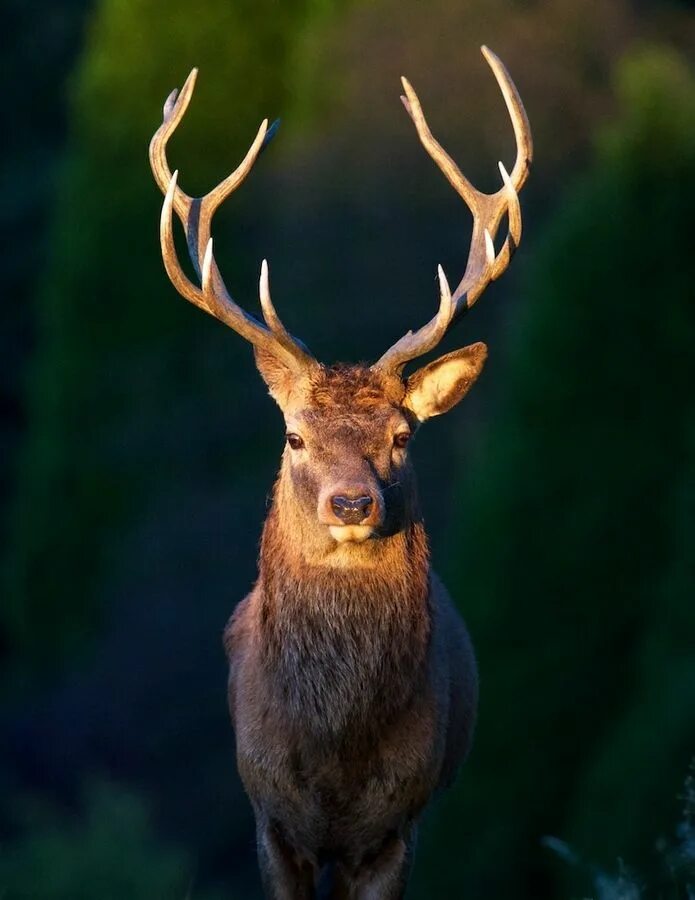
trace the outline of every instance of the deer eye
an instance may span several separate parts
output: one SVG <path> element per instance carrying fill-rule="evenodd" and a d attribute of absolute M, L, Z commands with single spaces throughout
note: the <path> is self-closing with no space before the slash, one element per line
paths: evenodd
<path fill-rule="evenodd" d="M 394 436 L 393 443 L 395 448 L 402 449 L 406 447 L 411 437 L 411 432 L 399 432 Z"/>
<path fill-rule="evenodd" d="M 289 433 L 286 435 L 286 439 L 291 449 L 296 450 L 302 449 L 305 445 L 303 439 L 298 435 L 294 433 Z"/>

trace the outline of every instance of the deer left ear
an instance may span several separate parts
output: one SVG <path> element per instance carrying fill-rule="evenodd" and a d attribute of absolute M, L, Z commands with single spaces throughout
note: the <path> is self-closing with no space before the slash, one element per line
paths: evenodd
<path fill-rule="evenodd" d="M 288 407 L 293 389 L 297 384 L 299 374 L 278 356 L 266 350 L 255 347 L 254 354 L 257 368 L 263 379 L 272 397 L 283 411 Z"/>
<path fill-rule="evenodd" d="M 476 343 L 445 355 L 416 371 L 406 382 L 406 394 L 404 405 L 412 411 L 420 422 L 448 411 L 465 396 L 481 372 L 487 356 L 487 346 L 483 343 Z"/>

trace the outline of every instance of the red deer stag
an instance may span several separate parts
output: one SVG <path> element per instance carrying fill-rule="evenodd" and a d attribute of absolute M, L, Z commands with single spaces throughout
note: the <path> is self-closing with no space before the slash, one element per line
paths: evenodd
<path fill-rule="evenodd" d="M 439 310 L 426 325 L 401 337 L 374 365 L 323 365 L 284 327 L 271 301 L 266 262 L 260 270 L 260 300 L 264 323 L 241 309 L 228 293 L 212 252 L 211 219 L 219 204 L 241 184 L 276 130 L 264 120 L 242 164 L 207 195 L 196 199 L 183 192 L 167 163 L 165 145 L 189 106 L 197 71 L 165 101 L 163 123 L 150 142 L 150 158 L 155 180 L 165 195 L 160 233 L 164 267 L 174 286 L 184 297 L 232 328 L 253 345 L 256 365 L 286 420 L 286 443 L 271 508 L 263 529 L 258 579 L 250 594 L 238 605 L 225 630 L 224 641 L 230 664 L 229 704 L 235 731 L 238 769 L 255 811 L 259 862 L 264 888 L 269 898 L 402 898 L 413 853 L 417 819 L 434 790 L 452 781 L 471 744 L 477 704 L 477 670 L 469 636 L 444 587 L 430 567 L 427 538 L 418 507 L 408 445 L 419 424 L 454 407 L 479 376 L 488 351 L 481 342 L 447 353 L 406 377 L 404 366 L 436 347 L 453 323 L 470 309 L 486 287 L 506 269 L 522 235 L 518 193 L 527 178 L 532 152 L 530 128 L 519 94 L 502 62 L 485 47 L 481 49 L 499 84 L 513 124 L 518 154 L 510 175 L 501 163 L 502 187 L 494 194 L 481 193 L 470 183 L 430 132 L 416 93 L 404 77 L 404 105 L 425 148 L 473 214 L 472 242 L 463 278 L 453 294 L 439 267 Z M 173 211 L 182 222 L 199 287 L 184 274 L 174 248 Z M 498 253 L 493 242 L 505 215 L 509 231 Z"/>

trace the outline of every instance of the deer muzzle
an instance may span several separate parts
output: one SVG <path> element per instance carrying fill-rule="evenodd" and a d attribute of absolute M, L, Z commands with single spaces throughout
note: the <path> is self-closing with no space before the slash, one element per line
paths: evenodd
<path fill-rule="evenodd" d="M 328 526 L 331 536 L 339 542 L 352 541 L 362 541 L 372 536 L 375 530 L 383 523 L 383 501 L 378 487 L 364 484 L 340 485 L 335 484 L 321 491 L 318 508 L 318 517 L 321 524 Z"/>

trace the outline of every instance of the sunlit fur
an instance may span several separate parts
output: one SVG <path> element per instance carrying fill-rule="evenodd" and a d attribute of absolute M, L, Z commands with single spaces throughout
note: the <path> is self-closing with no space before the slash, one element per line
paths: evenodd
<path fill-rule="evenodd" d="M 477 697 L 476 664 L 466 630 L 430 567 L 427 539 L 417 503 L 414 477 L 407 450 L 394 448 L 394 433 L 417 425 L 406 405 L 406 386 L 398 377 L 381 375 L 362 367 L 316 367 L 304 380 L 281 383 L 282 371 L 258 364 L 275 397 L 281 397 L 288 429 L 301 435 L 306 445 L 297 451 L 286 446 L 262 538 L 258 580 L 251 594 L 238 606 L 224 633 L 230 663 L 229 702 L 236 733 L 238 768 L 256 813 L 260 867 L 267 896 L 275 898 L 313 897 L 315 886 L 323 884 L 324 896 L 399 898 L 405 889 L 417 817 L 435 788 L 451 781 L 470 744 Z M 318 514 L 323 492 L 357 483 L 381 492 L 380 522 L 362 540 L 339 541 Z"/>
<path fill-rule="evenodd" d="M 359 543 L 369 539 L 374 536 L 374 530 L 371 526 L 357 525 L 345 525 L 341 526 L 329 525 L 328 530 L 331 537 L 339 544 L 352 542 Z"/>

